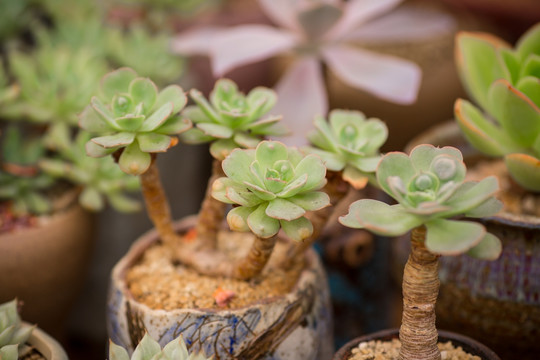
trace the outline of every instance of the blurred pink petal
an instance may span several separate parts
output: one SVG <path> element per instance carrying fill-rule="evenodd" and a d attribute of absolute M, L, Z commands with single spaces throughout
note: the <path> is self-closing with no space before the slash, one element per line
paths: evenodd
<path fill-rule="evenodd" d="M 344 14 L 342 18 L 330 32 L 326 36 L 327 39 L 334 39 L 342 37 L 354 29 L 358 25 L 376 17 L 389 11 L 404 0 L 350 0 L 344 4 Z"/>
<path fill-rule="evenodd" d="M 353 87 L 365 90 L 380 98 L 400 104 L 412 104 L 416 99 L 421 80 L 421 69 L 415 64 L 409 61 L 386 55 L 381 55 L 368 51 L 343 45 L 338 45 L 323 50 L 323 56 L 333 73 L 345 83 Z"/>
<path fill-rule="evenodd" d="M 313 128 L 313 122 L 316 115 L 326 116 L 328 109 L 327 97 L 320 63 L 315 57 L 305 57 L 297 60 L 282 78 L 275 87 L 278 97 L 278 101 L 272 112 L 274 114 L 279 114 L 283 115 L 282 123 L 289 129 L 293 136 L 286 137 L 279 139 L 289 145 L 301 146 L 307 143 L 306 136 L 307 132 Z"/>
<path fill-rule="evenodd" d="M 199 28 L 188 30 L 173 37 L 170 44 L 171 50 L 174 53 L 185 55 L 207 55 L 209 52 L 211 40 L 225 28 L 217 27 L 206 27 L 204 28 Z"/>
<path fill-rule="evenodd" d="M 446 34 L 449 34 L 455 31 L 457 24 L 453 17 L 439 10 L 420 7 L 403 6 L 386 15 L 365 24 L 345 36 L 344 40 L 359 40 L 363 44 L 387 42 L 388 43 L 399 41 L 420 41 Z"/>
<path fill-rule="evenodd" d="M 259 4 L 265 13 L 270 19 L 274 23 L 285 28 L 295 31 L 299 29 L 299 24 L 297 20 L 297 7 L 294 1 L 288 0 L 258 0 Z"/>
<path fill-rule="evenodd" d="M 218 34 L 216 34 L 210 45 L 210 55 L 212 63 L 212 68 L 214 75 L 218 77 L 237 67 L 266 59 L 280 53 L 287 51 L 297 44 L 297 37 L 292 33 L 264 25 L 242 25 L 223 30 Z"/>

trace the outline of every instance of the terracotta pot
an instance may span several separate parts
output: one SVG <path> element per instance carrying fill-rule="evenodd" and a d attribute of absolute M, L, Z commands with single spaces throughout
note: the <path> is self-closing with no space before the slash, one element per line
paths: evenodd
<path fill-rule="evenodd" d="M 308 251 L 306 269 L 302 272 L 297 283 L 291 292 L 283 296 L 270 298 L 246 307 L 231 310 L 197 309 L 182 308 L 168 311 L 152 309 L 145 305 L 136 301 L 130 293 L 125 280 L 126 270 L 139 259 L 145 250 L 159 239 L 157 232 L 153 229 L 138 239 L 127 253 L 113 269 L 108 301 L 107 320 L 109 335 L 112 341 L 131 350 L 135 347 L 145 330 L 163 346 L 181 334 L 192 351 L 204 350 L 208 356 L 213 355 L 216 360 L 231 359 L 240 359 L 325 360 L 330 358 L 333 352 L 332 321 L 328 287 L 325 274 L 318 257 L 313 250 Z M 191 217 L 176 223 L 176 231 L 184 231 L 193 226 L 195 218 Z"/>
<path fill-rule="evenodd" d="M 479 356 L 481 360 L 500 360 L 500 358 L 490 349 L 478 342 L 468 337 L 458 334 L 446 331 L 439 331 L 439 342 L 444 342 L 451 341 L 454 346 L 461 346 L 463 350 L 473 355 Z M 354 339 L 342 347 L 334 356 L 331 360 L 348 360 L 352 353 L 352 349 L 356 348 L 360 343 L 374 340 L 389 341 L 399 337 L 399 329 L 390 329 L 381 331 Z"/>
<path fill-rule="evenodd" d="M 93 244 L 92 229 L 92 216 L 77 204 L 49 216 L 40 217 L 35 226 L 0 234 L 0 253 L 2 257 L 0 264 L 0 303 L 16 298 L 24 303 L 22 316 L 28 321 L 37 325 L 57 338 L 62 338 L 65 322 L 71 308 L 78 295 L 87 270 Z"/>
<path fill-rule="evenodd" d="M 39 328 L 35 328 L 27 342 L 27 343 L 33 347 L 38 351 L 48 360 L 68 360 L 68 356 L 60 344 L 53 338 Z"/>
<path fill-rule="evenodd" d="M 504 358 L 537 359 L 540 352 L 540 256 L 540 218 L 532 216 L 518 216 L 503 211 L 496 216 L 480 220 L 490 232 L 498 236 L 502 240 L 503 250 L 499 259 L 495 261 L 483 261 L 471 258 L 465 255 L 454 257 L 442 257 L 439 270 L 441 285 L 437 307 L 437 318 L 439 326 L 466 334 L 488 345 Z M 461 149 L 469 167 L 482 156 L 465 141 L 456 123 L 453 121 L 437 127 L 414 139 L 408 147 L 412 148 L 415 144 L 428 143 L 435 145 L 451 145 Z M 408 250 L 397 251 L 402 254 Z"/>

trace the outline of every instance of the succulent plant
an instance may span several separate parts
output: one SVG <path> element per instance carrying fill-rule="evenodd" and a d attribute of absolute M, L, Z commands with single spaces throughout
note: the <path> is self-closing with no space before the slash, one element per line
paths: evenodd
<path fill-rule="evenodd" d="M 304 147 L 303 151 L 320 155 L 329 171 L 342 172 L 342 177 L 356 189 L 363 188 L 374 173 L 380 158 L 379 149 L 387 139 L 388 130 L 385 124 L 379 119 L 367 119 L 360 111 L 333 110 L 330 114 L 328 123 L 322 116 L 316 117 L 314 122 L 316 130 L 308 134 L 308 138 L 313 146 Z"/>
<path fill-rule="evenodd" d="M 465 216 L 474 218 L 490 216 L 500 211 L 502 204 L 492 196 L 498 191 L 498 183 L 496 177 L 488 177 L 479 182 L 464 182 L 466 171 L 461 152 L 453 147 L 436 148 L 430 145 L 419 145 L 412 150 L 409 157 L 405 153 L 393 152 L 385 155 L 378 166 L 376 174 L 379 185 L 385 192 L 398 201 L 398 205 L 390 205 L 371 199 L 359 200 L 351 205 L 349 214 L 340 218 L 340 222 L 348 227 L 365 228 L 378 234 L 390 236 L 401 235 L 414 228 L 424 225 L 427 229 L 426 248 L 435 254 L 450 255 L 466 252 L 474 256 L 491 259 L 498 257 L 501 247 L 499 239 L 486 231 L 484 226 L 476 222 L 447 219 L 456 216 Z"/>
<path fill-rule="evenodd" d="M 151 34 L 148 30 L 141 26 L 131 26 L 128 30 L 124 31 L 120 29 L 109 29 L 106 36 L 108 49 L 107 53 L 114 67 L 125 66 L 133 69 L 142 76 L 151 78 L 160 85 L 164 85 L 173 83 L 178 80 L 184 71 L 185 61 L 183 58 L 169 52 L 169 36 L 164 33 Z"/>
<path fill-rule="evenodd" d="M 456 255 L 464 253 L 483 259 L 494 260 L 501 254 L 501 242 L 495 235 L 488 233 L 483 225 L 477 222 L 449 219 L 458 216 L 465 216 L 474 218 L 495 215 L 503 205 L 492 195 L 499 190 L 496 177 L 488 177 L 479 182 L 464 182 L 466 171 L 461 152 L 453 147 L 437 148 L 431 145 L 419 145 L 412 150 L 409 156 L 399 152 L 387 153 L 381 160 L 375 173 L 380 187 L 398 202 L 395 206 L 370 199 L 364 199 L 354 202 L 350 207 L 348 214 L 338 219 L 342 224 L 349 227 L 366 229 L 380 235 L 391 236 L 403 235 L 412 229 L 411 238 L 411 253 L 404 270 L 403 281 L 403 314 L 400 332 L 401 347 L 399 359 L 418 359 L 434 360 L 442 358 L 437 344 L 438 333 L 435 324 L 435 304 L 439 290 L 438 261 L 439 255 Z"/>
<path fill-rule="evenodd" d="M 272 90 L 262 87 L 258 87 L 252 90 L 246 95 L 240 92 L 237 85 L 233 81 L 226 79 L 220 79 L 216 83 L 210 95 L 210 102 L 199 91 L 194 89 L 190 91 L 190 96 L 197 105 L 187 107 L 182 114 L 191 120 L 196 126 L 182 135 L 183 142 L 192 143 L 200 143 L 211 142 L 210 151 L 214 158 L 222 160 L 235 148 L 254 148 L 266 136 L 286 134 L 286 130 L 277 123 L 281 120 L 281 116 L 270 116 L 260 119 L 273 108 L 277 100 L 276 95 Z"/>
<path fill-rule="evenodd" d="M 39 138 L 29 139 L 23 140 L 20 131 L 14 127 L 9 127 L 2 135 L 3 140 L 2 163 L 2 167 L 0 170 L 0 199 L 12 202 L 11 210 L 14 214 L 19 215 L 30 213 L 35 214 L 42 214 L 50 211 L 51 206 L 44 193 L 54 182 L 53 178 L 39 169 L 38 162 L 43 158 L 45 150 L 41 141 Z"/>
<path fill-rule="evenodd" d="M 186 345 L 182 337 L 180 336 L 167 344 L 161 349 L 159 343 L 153 339 L 146 333 L 135 349 L 130 358 L 127 351 L 122 347 L 117 345 L 110 341 L 109 348 L 109 360 L 211 360 L 212 356 L 207 358 L 204 354 L 200 353 L 199 354 L 189 353 Z"/>
<path fill-rule="evenodd" d="M 455 106 L 455 113 L 458 124 L 469 142 L 479 150 L 490 156 L 504 157 L 509 173 L 520 185 L 531 191 L 540 192 L 540 45 L 540 23 L 521 36 L 514 50 L 502 40 L 489 34 L 461 32 L 456 38 L 456 61 L 461 79 L 469 94 L 480 108 L 465 100 L 457 99 Z"/>
<path fill-rule="evenodd" d="M 159 92 L 155 84 L 147 78 L 138 77 L 135 71 L 128 68 L 122 68 L 106 75 L 101 82 L 102 97 L 92 97 L 91 104 L 87 106 L 80 116 L 80 126 L 89 132 L 104 135 L 90 139 L 86 146 L 87 154 L 94 157 L 101 157 L 122 149 L 118 162 L 121 169 L 128 174 L 139 175 L 145 172 L 150 166 L 152 159 L 151 154 L 165 151 L 177 142 L 176 135 L 188 129 L 192 123 L 176 114 L 186 105 L 186 97 L 183 91 L 179 86 L 173 85 L 167 87 Z"/>
<path fill-rule="evenodd" d="M 80 131 L 74 141 L 66 144 L 57 150 L 57 157 L 42 159 L 39 163 L 40 167 L 48 174 L 56 178 L 65 179 L 83 188 L 79 197 L 79 203 L 88 210 L 95 211 L 101 211 L 105 204 L 105 200 L 113 206 L 116 210 L 124 212 L 136 211 L 140 209 L 139 203 L 125 195 L 125 191 L 131 191 L 140 189 L 140 184 L 137 178 L 129 175 L 120 170 L 112 157 L 94 158 L 86 156 L 85 145 L 90 139 L 91 135 L 85 131 Z"/>
<path fill-rule="evenodd" d="M 10 85 L 7 78 L 2 61 L 0 61 L 0 106 L 3 106 L 4 103 L 7 103 L 17 97 L 19 91 L 19 87 L 15 85 Z"/>
<path fill-rule="evenodd" d="M 0 305 L 0 359 L 4 360 L 14 360 L 18 359 L 19 346 L 23 345 L 29 338 L 35 326 L 32 326 L 22 323 L 17 308 L 17 299 L 1 304 Z"/>
<path fill-rule="evenodd" d="M 82 111 L 97 88 L 99 79 L 106 71 L 106 64 L 90 50 L 80 49 L 76 51 L 64 46 L 54 46 L 41 42 L 36 50 L 28 54 L 17 51 L 9 52 L 9 64 L 16 83 L 20 88 L 20 93 L 16 100 L 3 105 L 0 109 L 0 114 L 5 118 L 16 120 L 24 119 L 37 123 L 47 125 L 47 133 L 45 143 L 54 148 L 56 141 L 64 141 L 69 134 L 69 128 L 77 125 L 77 114 Z"/>
<path fill-rule="evenodd" d="M 276 235 L 280 228 L 293 240 L 300 241 L 310 236 L 312 232 L 311 222 L 304 216 L 307 212 L 321 209 L 329 205 L 329 197 L 323 192 L 317 191 L 325 185 L 326 169 L 320 159 L 314 155 L 303 156 L 296 148 L 288 148 L 280 142 L 270 141 L 263 141 L 254 149 L 233 151 L 223 162 L 223 170 L 227 176 L 214 181 L 212 195 L 222 202 L 238 205 L 227 214 L 227 221 L 231 229 L 237 231 L 251 231 L 260 238 L 268 238 Z"/>

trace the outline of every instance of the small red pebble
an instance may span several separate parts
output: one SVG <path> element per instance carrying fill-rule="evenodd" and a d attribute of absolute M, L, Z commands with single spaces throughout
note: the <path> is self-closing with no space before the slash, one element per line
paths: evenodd
<path fill-rule="evenodd" d="M 189 242 L 193 242 L 197 237 L 197 232 L 196 228 L 192 228 L 188 230 L 184 236 L 184 241 Z"/>
<path fill-rule="evenodd" d="M 216 304 L 220 307 L 226 307 L 230 301 L 231 299 L 235 297 L 235 292 L 218 287 L 213 294 Z"/>

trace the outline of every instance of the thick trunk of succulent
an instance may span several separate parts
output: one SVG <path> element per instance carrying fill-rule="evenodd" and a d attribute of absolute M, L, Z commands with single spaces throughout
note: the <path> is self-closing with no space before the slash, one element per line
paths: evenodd
<path fill-rule="evenodd" d="M 197 240 L 202 248 L 216 249 L 216 239 L 218 230 L 224 218 L 226 204 L 215 199 L 211 196 L 212 190 L 212 185 L 216 179 L 224 176 L 223 170 L 221 166 L 221 160 L 213 159 L 212 174 L 208 182 L 204 200 L 201 207 L 196 228 Z"/>
<path fill-rule="evenodd" d="M 292 265 L 297 258 L 306 252 L 321 235 L 324 228 L 332 214 L 337 204 L 347 193 L 350 187 L 342 178 L 340 172 L 327 171 L 327 178 L 328 182 L 322 190 L 329 195 L 331 205 L 333 205 L 311 213 L 307 216 L 313 225 L 313 234 L 301 243 L 292 245 L 293 249 L 287 252 L 287 256 L 283 262 L 286 268 Z"/>
<path fill-rule="evenodd" d="M 404 270 L 403 283 L 403 309 L 402 324 L 400 330 L 401 349 L 399 358 L 403 360 L 421 359 L 426 360 L 438 360 L 442 358 L 437 346 L 438 334 L 435 325 L 435 305 L 439 289 L 438 266 L 439 256 L 429 252 L 425 246 L 426 230 L 424 226 L 413 229 L 411 236 L 411 253 Z"/>
<path fill-rule="evenodd" d="M 232 270 L 232 277 L 243 280 L 247 280 L 259 275 L 267 263 L 269 259 L 277 240 L 277 236 L 273 236 L 269 238 L 262 238 L 256 237 L 247 255 L 240 261 L 236 264 Z"/>
<path fill-rule="evenodd" d="M 146 204 L 146 208 L 149 216 L 164 243 L 171 246 L 179 242 L 179 237 L 172 227 L 172 222 L 169 203 L 168 203 L 160 178 L 158 168 L 154 159 L 147 171 L 140 175 L 143 196 Z"/>

